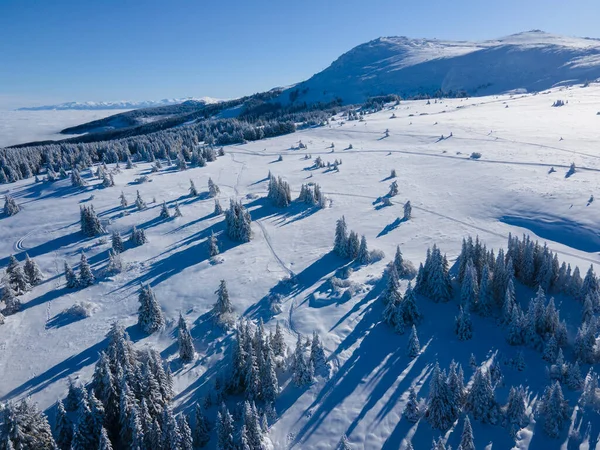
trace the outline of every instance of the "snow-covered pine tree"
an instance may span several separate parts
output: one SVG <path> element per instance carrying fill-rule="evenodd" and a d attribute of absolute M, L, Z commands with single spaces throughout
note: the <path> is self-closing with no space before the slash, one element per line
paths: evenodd
<path fill-rule="evenodd" d="M 113 448 L 106 429 L 102 426 L 100 435 L 99 442 L 98 450 L 113 450 Z"/>
<path fill-rule="evenodd" d="M 480 420 L 481 422 L 494 424 L 498 422 L 499 410 L 498 405 L 496 401 L 489 371 L 479 367 L 475 373 L 471 387 L 467 395 L 465 405 L 466 410 L 471 412 L 476 420 Z"/>
<path fill-rule="evenodd" d="M 92 270 L 84 253 L 82 251 L 79 268 L 78 282 L 78 286 L 84 288 L 89 286 L 95 283 L 95 278 L 92 272 Z"/>
<path fill-rule="evenodd" d="M 111 249 L 109 249 L 109 260 L 105 270 L 107 274 L 115 274 L 123 272 L 123 265 L 120 253 L 116 253 Z"/>
<path fill-rule="evenodd" d="M 212 231 L 208 241 L 209 245 L 209 257 L 212 258 L 218 255 L 219 251 L 218 244 L 216 236 Z"/>
<path fill-rule="evenodd" d="M 270 342 L 275 356 L 284 356 L 286 351 L 286 346 L 281 326 L 277 321 L 275 332 Z"/>
<path fill-rule="evenodd" d="M 347 254 L 348 258 L 352 259 L 356 259 L 358 256 L 360 248 L 360 243 L 357 232 L 350 231 L 347 242 Z"/>
<path fill-rule="evenodd" d="M 291 366 L 293 380 L 296 386 L 300 387 L 311 383 L 313 378 L 313 368 L 310 359 L 307 361 L 304 355 L 304 345 L 301 338 L 301 335 L 298 335 L 298 338 L 295 351 L 292 357 Z"/>
<path fill-rule="evenodd" d="M 459 340 L 468 340 L 472 338 L 472 324 L 469 312 L 464 310 L 462 306 L 460 306 L 459 313 L 455 320 L 455 332 L 457 335 Z"/>
<path fill-rule="evenodd" d="M 461 436 L 461 440 L 458 449 L 461 450 L 475 450 L 473 431 L 471 425 L 468 415 L 465 416 L 463 429 Z"/>
<path fill-rule="evenodd" d="M 469 259 L 466 264 L 464 277 L 463 278 L 461 292 L 461 305 L 462 309 L 468 312 L 473 311 L 477 305 L 479 288 L 477 278 L 477 272 L 471 259 Z"/>
<path fill-rule="evenodd" d="M 429 395 L 426 407 L 425 416 L 433 428 L 441 430 L 447 430 L 456 419 L 453 412 L 456 407 L 447 383 L 445 374 L 441 372 L 439 365 L 436 361 L 430 380 L 429 388 Z"/>
<path fill-rule="evenodd" d="M 16 295 L 20 295 L 28 291 L 31 287 L 28 282 L 27 277 L 23 269 L 20 265 L 16 258 L 11 254 L 9 258 L 9 263 L 6 270 L 6 274 L 5 291 L 8 291 L 8 286 L 12 289 Z"/>
<path fill-rule="evenodd" d="M 210 429 L 209 424 L 202 411 L 202 407 L 198 402 L 195 409 L 195 419 L 193 433 L 193 439 L 194 445 L 198 448 L 202 448 L 206 446 L 210 440 Z"/>
<path fill-rule="evenodd" d="M 193 342 L 192 338 L 184 318 L 180 313 L 179 319 L 178 330 L 178 336 L 179 352 L 180 358 L 183 362 L 187 363 L 193 360 L 195 354 Z"/>
<path fill-rule="evenodd" d="M 54 434 L 56 437 L 56 444 L 60 450 L 70 450 L 73 433 L 73 425 L 67 414 L 62 402 L 59 400 L 57 403 L 56 410 Z"/>
<path fill-rule="evenodd" d="M 213 197 L 212 198 L 216 197 L 220 194 L 220 190 L 218 186 L 213 181 L 209 176 L 208 185 L 208 187 L 209 197 Z"/>
<path fill-rule="evenodd" d="M 139 291 L 138 300 L 140 304 L 138 311 L 138 324 L 146 334 L 151 334 L 164 327 L 165 323 L 163 314 L 154 292 L 150 286 L 142 284 Z"/>
<path fill-rule="evenodd" d="M 422 321 L 423 317 L 418 307 L 415 294 L 410 282 L 409 282 L 403 298 L 399 305 L 399 311 L 402 317 L 404 324 L 408 326 L 413 325 L 417 325 Z"/>
<path fill-rule="evenodd" d="M 484 264 L 481 274 L 481 279 L 479 287 L 478 294 L 477 312 L 485 317 L 490 315 L 493 306 L 494 298 L 493 300 L 492 286 L 490 280 L 490 275 L 489 268 L 488 264 Z"/>
<path fill-rule="evenodd" d="M 133 246 L 140 246 L 146 243 L 147 241 L 146 235 L 144 230 L 140 228 L 139 230 L 136 226 L 134 226 L 131 233 L 130 240 L 129 240 Z"/>
<path fill-rule="evenodd" d="M 212 309 L 214 315 L 220 318 L 225 315 L 233 313 L 233 309 L 227 288 L 225 280 L 221 280 L 219 287 L 215 292 L 217 295 L 217 300 Z"/>
<path fill-rule="evenodd" d="M 329 376 L 330 368 L 327 362 L 323 346 L 316 331 L 313 331 L 312 343 L 311 344 L 310 360 L 312 364 L 314 371 L 315 375 L 321 375 L 326 378 Z"/>
<path fill-rule="evenodd" d="M 568 403 L 564 398 L 559 381 L 555 381 L 552 385 L 548 386 L 545 392 L 540 405 L 540 411 L 544 416 L 544 430 L 549 437 L 558 438 L 565 422 L 568 418 Z"/>
<path fill-rule="evenodd" d="M 390 185 L 390 189 L 388 195 L 388 197 L 393 197 L 397 195 L 398 195 L 398 185 L 397 181 L 394 180 Z"/>
<path fill-rule="evenodd" d="M 409 339 L 407 347 L 407 356 L 412 359 L 419 355 L 421 349 L 415 325 L 413 324 L 411 329 L 411 333 Z"/>
<path fill-rule="evenodd" d="M 505 407 L 505 418 L 506 424 L 509 429 L 513 428 L 519 429 L 526 425 L 527 420 L 526 411 L 526 399 L 524 387 L 520 386 L 516 388 L 511 386 L 507 403 Z"/>
<path fill-rule="evenodd" d="M 193 450 L 194 446 L 193 441 L 191 428 L 190 428 L 187 417 L 183 414 L 177 415 L 177 424 L 179 431 L 179 440 L 176 444 L 175 448 L 178 450 Z"/>
<path fill-rule="evenodd" d="M 127 208 L 128 206 L 128 202 L 123 191 L 122 190 L 120 197 L 119 196 L 120 202 L 120 204 L 123 209 Z"/>
<path fill-rule="evenodd" d="M 220 204 L 218 199 L 215 199 L 214 202 L 214 215 L 221 215 L 223 212 L 223 210 Z"/>
<path fill-rule="evenodd" d="M 234 437 L 234 423 L 233 418 L 224 404 L 223 403 L 220 410 L 217 414 L 217 422 L 216 426 L 217 430 L 217 448 L 220 450 L 237 450 L 237 446 Z"/>
<path fill-rule="evenodd" d="M 138 189 L 136 192 L 136 197 L 135 204 L 138 210 L 142 210 L 146 208 L 146 203 L 142 198 Z"/>
<path fill-rule="evenodd" d="M 79 172 L 76 168 L 73 168 L 71 172 L 71 185 L 74 187 L 83 187 L 87 185 L 86 181 L 82 178 Z"/>
<path fill-rule="evenodd" d="M 190 186 L 189 188 L 190 196 L 194 197 L 199 195 L 199 194 L 196 187 L 195 186 L 194 182 L 190 178 Z"/>
<path fill-rule="evenodd" d="M 175 218 L 182 217 L 183 215 L 179 207 L 179 205 L 177 201 L 175 201 L 173 217 Z"/>
<path fill-rule="evenodd" d="M 339 256 L 343 258 L 348 257 L 347 247 L 348 247 L 347 243 L 348 239 L 346 221 L 343 215 L 336 223 L 335 237 L 333 251 Z"/>
<path fill-rule="evenodd" d="M 369 251 L 367 246 L 367 242 L 366 237 L 362 235 L 360 243 L 360 245 L 358 253 L 357 258 L 356 258 L 359 263 L 365 265 L 370 263 L 371 259 Z"/>
<path fill-rule="evenodd" d="M 0 447 L 4 450 L 18 449 L 29 450 L 55 450 L 57 447 L 51 432 L 51 429 L 46 417 L 28 397 L 15 404 L 11 402 L 6 403 L 0 411 Z"/>
<path fill-rule="evenodd" d="M 4 214 L 7 216 L 11 216 L 16 215 L 19 211 L 20 213 L 21 208 L 16 202 L 13 197 L 7 194 L 5 197 L 4 210 Z"/>
<path fill-rule="evenodd" d="M 412 217 L 412 207 L 410 201 L 407 201 L 404 205 L 404 211 L 403 220 L 407 221 L 411 219 Z"/>
<path fill-rule="evenodd" d="M 583 380 L 578 360 L 573 364 L 568 364 L 567 367 L 565 378 L 566 385 L 572 390 L 578 390 L 582 389 L 583 385 Z"/>
<path fill-rule="evenodd" d="M 234 241 L 243 242 L 248 242 L 252 239 L 251 220 L 251 216 L 247 210 L 240 201 L 236 202 L 232 199 L 230 202 L 230 207 L 225 214 L 226 227 L 228 236 Z"/>
<path fill-rule="evenodd" d="M 111 240 L 112 250 L 116 253 L 122 253 L 125 249 L 124 245 L 123 240 L 119 232 L 115 231 L 114 231 L 111 236 Z"/>
<path fill-rule="evenodd" d="M 409 389 L 409 394 L 407 402 L 403 411 L 403 415 L 408 421 L 412 423 L 416 423 L 419 419 L 421 415 L 419 403 L 417 397 L 415 390 L 412 385 Z"/>
<path fill-rule="evenodd" d="M 163 204 L 162 204 L 159 216 L 160 219 L 167 219 L 171 217 L 167 206 L 165 201 L 163 201 Z"/>

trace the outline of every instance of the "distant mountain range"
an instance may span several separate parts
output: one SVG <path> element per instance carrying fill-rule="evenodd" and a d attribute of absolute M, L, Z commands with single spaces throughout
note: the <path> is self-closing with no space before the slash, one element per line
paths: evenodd
<path fill-rule="evenodd" d="M 567 37 L 534 30 L 493 40 L 479 41 L 448 41 L 433 39 L 413 39 L 405 37 L 382 37 L 356 47 L 341 56 L 326 69 L 307 80 L 285 90 L 280 97 L 281 101 L 289 101 L 313 103 L 319 101 L 324 102 L 339 98 L 346 104 L 363 102 L 368 97 L 389 94 L 397 94 L 404 97 L 442 93 L 473 95 L 491 95 L 515 90 L 540 91 L 562 83 L 580 83 L 600 78 L 600 39 Z"/>
<path fill-rule="evenodd" d="M 32 107 L 23 107 L 17 110 L 22 111 L 64 110 L 101 110 L 134 109 L 147 108 L 165 106 L 180 104 L 187 101 L 193 101 L 206 104 L 211 104 L 220 102 L 221 100 L 208 97 L 195 98 L 191 97 L 187 98 L 164 99 L 156 101 L 124 101 L 102 102 L 70 102 L 52 105 L 48 105 Z"/>

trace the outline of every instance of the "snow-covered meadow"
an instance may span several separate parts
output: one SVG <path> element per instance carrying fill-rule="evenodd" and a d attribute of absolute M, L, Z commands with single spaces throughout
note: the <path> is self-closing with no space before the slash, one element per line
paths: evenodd
<path fill-rule="evenodd" d="M 414 361 L 405 356 L 409 332 L 398 336 L 382 319 L 383 305 L 379 297 L 386 283 L 382 276 L 398 245 L 416 267 L 425 260 L 426 250 L 436 244 L 452 266 L 460 252 L 463 237 L 476 236 L 491 249 L 506 248 L 508 235 L 527 233 L 549 246 L 560 258 L 585 273 L 590 264 L 600 263 L 599 209 L 592 196 L 597 192 L 600 161 L 597 135 L 600 106 L 600 86 L 560 88 L 536 95 L 526 94 L 433 101 L 408 101 L 354 121 L 332 120 L 331 124 L 272 139 L 225 147 L 225 155 L 204 167 L 178 171 L 173 167 L 150 174 L 150 164 L 142 163 L 114 175 L 116 187 L 105 188 L 87 172 L 88 187 L 73 188 L 69 180 L 38 184 L 31 179 L 0 186 L 0 195 L 11 194 L 23 208 L 17 215 L 0 219 L 0 266 L 5 268 L 12 253 L 22 262 L 26 253 L 37 260 L 47 279 L 22 297 L 23 307 L 0 327 L 0 401 L 30 396 L 45 410 L 65 395 L 69 376 L 88 382 L 112 321 L 122 320 L 137 347 L 155 346 L 168 361 L 175 377 L 175 409 L 187 411 L 213 388 L 216 374 L 230 355 L 230 336 L 207 319 L 220 280 L 226 280 L 236 315 L 258 321 L 261 317 L 270 331 L 281 324 L 291 352 L 299 335 L 319 334 L 333 370 L 329 379 L 319 378 L 307 388 L 294 387 L 287 374 L 280 374 L 282 389 L 268 435 L 274 448 L 334 448 L 345 433 L 351 448 L 380 449 L 405 448 L 409 440 L 416 449 L 427 448 L 440 434 L 423 419 L 414 425 L 401 416 L 412 385 L 421 399 L 427 396 L 431 372 L 436 361 L 446 370 L 453 359 L 462 364 L 467 380 L 474 374 L 468 363 L 472 352 L 480 365 L 494 357 L 507 361 L 523 351 L 527 366 L 524 372 L 503 364 L 504 383 L 495 390 L 498 401 L 505 404 L 511 386 L 525 385 L 531 411 L 549 382 L 541 352 L 525 347 L 510 347 L 505 340 L 506 330 L 492 317 L 473 316 L 473 340 L 459 341 L 454 332 L 460 287 L 450 303 L 435 303 L 423 297 L 418 302 L 425 319 L 417 328 L 423 351 Z M 600 428 L 597 413 L 575 411 L 557 439 L 549 439 L 534 420 L 518 434 L 516 445 L 505 427 L 472 421 L 477 448 L 506 449 L 595 448 Z M 348 262 L 331 253 L 336 223 L 344 215 L 349 228 L 366 237 L 370 248 L 384 251 L 384 260 L 356 268 L 350 276 L 352 295 L 339 295 L 329 279 Z M 101 275 L 107 263 L 111 237 L 85 238 L 79 232 L 80 205 L 93 205 L 108 231 L 128 235 L 134 225 L 145 230 L 149 243 L 122 253 L 127 270 L 111 277 Z M 190 178 L 200 191 L 206 191 L 209 177 L 220 187 L 220 203 L 226 208 L 231 198 L 241 199 L 251 213 L 253 237 L 250 243 L 237 244 L 226 238 L 223 216 L 213 215 L 214 201 L 203 194 L 190 198 L 188 191 Z M 297 202 L 280 210 L 265 199 L 269 172 L 288 181 L 295 199 L 303 183 L 316 182 L 331 202 L 326 209 L 311 209 Z M 136 328 L 139 284 L 150 282 L 168 320 L 164 331 L 147 337 Z M 97 284 L 78 290 L 65 289 L 64 260 L 76 267 L 84 250 L 97 276 Z M 198 357 L 184 366 L 177 357 L 176 329 L 179 312 L 189 323 Z M 581 304 L 566 296 L 556 294 L 556 302 L 567 325 L 571 344 L 580 324 Z M 93 303 L 91 316 L 73 319 L 63 311 L 80 301 Z M 149 206 L 140 212 L 131 206 L 124 215 L 119 200 L 121 190 L 132 205 L 137 190 Z M 391 169 L 396 169 L 399 192 L 385 208 L 377 200 L 389 191 Z M 173 207 L 177 200 L 183 216 L 165 220 L 158 218 L 162 201 Z M 212 232 L 216 233 L 221 251 L 219 264 L 209 259 L 207 242 Z M 455 426 L 442 435 L 454 449 L 459 445 L 463 414 Z M 272 316 L 267 303 L 274 292 L 282 295 L 281 313 Z M 517 298 L 524 307 L 536 291 L 518 284 Z M 338 171 L 312 167 L 317 156 L 326 163 L 341 160 Z M 400 220 L 406 200 L 414 207 L 410 221 Z M 581 393 L 564 389 L 572 408 Z M 291 276 L 295 280 L 291 288 L 280 282 Z M 561 107 L 551 107 L 558 98 L 568 103 Z M 572 360 L 572 348 L 566 347 L 565 357 Z M 576 173 L 566 176 L 572 163 Z M 207 414 L 214 421 L 215 406 Z M 134 181 L 147 174 L 148 182 Z"/>

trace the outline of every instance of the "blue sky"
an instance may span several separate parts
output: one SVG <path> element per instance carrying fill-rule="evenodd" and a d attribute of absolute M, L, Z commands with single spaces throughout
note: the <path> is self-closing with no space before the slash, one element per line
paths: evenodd
<path fill-rule="evenodd" d="M 580 36 L 600 37 L 600 2 L 596 0 L 506 0 L 500 1 L 434 0 L 409 2 L 397 0 L 293 1 L 244 0 L 147 1 L 135 0 L 0 0 L 0 108 L 64 101 L 109 100 L 152 100 L 170 97 L 203 96 L 230 98 L 300 81 L 325 68 L 341 54 L 356 45 L 381 36 L 400 35 L 449 39 L 487 39 L 536 28 L 555 33 Z"/>

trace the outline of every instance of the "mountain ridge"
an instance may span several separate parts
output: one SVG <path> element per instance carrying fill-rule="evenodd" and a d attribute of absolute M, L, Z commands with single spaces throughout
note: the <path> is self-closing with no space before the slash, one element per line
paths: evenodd
<path fill-rule="evenodd" d="M 22 107 L 16 110 L 21 111 L 63 110 L 95 110 L 128 109 L 137 109 L 172 105 L 179 104 L 189 101 L 199 102 L 206 104 L 211 104 L 220 102 L 223 100 L 210 97 L 187 97 L 183 98 L 177 98 L 163 99 L 155 101 L 105 101 L 67 102 L 58 104 L 29 107 Z"/>

